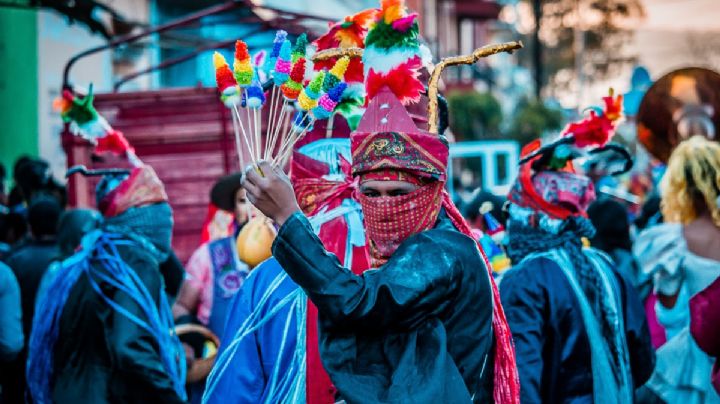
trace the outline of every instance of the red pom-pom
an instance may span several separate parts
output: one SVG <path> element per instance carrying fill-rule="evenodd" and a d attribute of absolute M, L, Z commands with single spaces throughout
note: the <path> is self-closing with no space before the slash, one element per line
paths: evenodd
<path fill-rule="evenodd" d="M 386 74 L 378 73 L 371 69 L 368 73 L 366 84 L 367 98 L 371 100 L 382 88 L 386 86 L 392 91 L 402 104 L 406 105 L 411 102 L 416 102 L 420 100 L 421 93 L 425 90 L 423 83 L 418 79 L 419 73 L 418 69 L 423 65 L 419 56 L 415 56 L 404 63 L 398 66 Z"/>
<path fill-rule="evenodd" d="M 292 68 L 290 75 L 291 80 L 297 83 L 302 83 L 304 79 L 305 73 L 306 62 L 305 58 L 299 58 Z"/>
<path fill-rule="evenodd" d="M 216 80 L 218 88 L 221 92 L 230 87 L 233 87 L 237 85 L 236 80 L 232 72 L 226 64 L 225 66 L 218 69 L 216 69 Z"/>
<path fill-rule="evenodd" d="M 249 59 L 250 57 L 248 50 L 247 44 L 243 41 L 241 40 L 237 40 L 235 46 L 235 59 L 241 61 L 243 61 Z"/>

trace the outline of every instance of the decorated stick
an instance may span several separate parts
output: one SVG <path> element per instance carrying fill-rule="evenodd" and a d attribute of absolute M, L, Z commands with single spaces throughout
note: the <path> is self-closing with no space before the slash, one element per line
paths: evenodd
<path fill-rule="evenodd" d="M 277 30 L 275 38 L 273 42 L 273 47 L 270 53 L 265 60 L 263 64 L 263 69 L 267 77 L 271 76 L 275 69 L 276 63 L 278 58 L 280 54 L 281 48 L 287 36 L 287 32 L 282 30 Z"/>
<path fill-rule="evenodd" d="M 291 45 L 288 40 L 284 40 L 281 46 L 277 59 L 273 73 L 273 79 L 274 85 L 279 87 L 286 82 L 289 78 L 292 66 L 291 57 Z"/>
<path fill-rule="evenodd" d="M 213 56 L 213 60 L 217 86 L 221 94 L 221 101 L 229 108 L 240 103 L 241 99 L 239 93 L 236 80 L 223 55 L 216 51 Z"/>
<path fill-rule="evenodd" d="M 247 45 L 243 40 L 237 40 L 235 48 L 235 56 L 233 66 L 234 76 L 237 82 L 240 87 L 246 87 L 250 85 L 254 76 L 254 72 L 250 56 Z"/>
<path fill-rule="evenodd" d="M 316 74 L 308 85 L 303 89 L 298 97 L 298 104 L 302 110 L 309 111 L 317 105 L 317 100 L 321 97 L 322 87 L 325 75 L 325 71 L 321 71 Z"/>
<path fill-rule="evenodd" d="M 302 84 L 305 74 L 305 65 L 306 61 L 304 57 L 300 57 L 293 66 L 288 80 L 281 85 L 281 90 L 285 98 L 291 101 L 296 100 L 302 89 Z"/>
<path fill-rule="evenodd" d="M 341 82 L 320 97 L 318 101 L 318 105 L 312 109 L 312 113 L 315 119 L 326 119 L 330 116 L 341 99 L 343 93 L 347 87 L 346 82 Z"/>
<path fill-rule="evenodd" d="M 306 50 L 308 42 L 306 34 L 302 33 L 297 39 L 292 51 L 291 56 L 291 60 L 293 64 L 297 62 L 300 58 L 306 58 Z"/>

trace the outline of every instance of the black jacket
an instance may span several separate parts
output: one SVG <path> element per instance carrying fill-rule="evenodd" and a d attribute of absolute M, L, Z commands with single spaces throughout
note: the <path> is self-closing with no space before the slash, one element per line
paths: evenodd
<path fill-rule="evenodd" d="M 579 304 L 565 275 L 555 262 L 546 258 L 536 258 L 525 261 L 505 274 L 499 287 L 502 302 L 515 344 L 517 362 L 520 379 L 522 403 L 581 403 L 592 402 L 593 384 L 589 340 L 585 329 Z M 621 289 L 621 293 L 631 371 L 635 387 L 641 386 L 650 376 L 654 367 L 654 355 L 643 308 L 630 282 L 615 270 L 616 277 Z"/>
<path fill-rule="evenodd" d="M 51 263 L 60 257 L 59 248 L 55 240 L 40 241 L 29 239 L 27 241 L 14 248 L 5 259 L 6 264 L 11 268 L 17 279 L 20 288 L 23 330 L 25 341 L 25 346 L 21 353 L 5 370 L 2 395 L 4 403 L 11 404 L 15 403 L 20 404 L 25 403 L 25 393 L 27 385 L 25 379 L 25 362 L 27 358 L 27 347 L 34 315 L 34 306 L 36 297 L 41 280 Z"/>
<path fill-rule="evenodd" d="M 304 289 L 319 311 L 320 350 L 322 361 L 341 398 L 351 403 L 398 402 L 426 403 L 487 402 L 492 401 L 494 340 L 492 326 L 493 301 L 488 271 L 474 241 L 457 231 L 443 213 L 435 228 L 415 235 L 407 239 L 384 266 L 357 276 L 341 266 L 335 256 L 326 252 L 305 217 L 299 213 L 292 216 L 280 229 L 273 246 L 273 254 L 291 278 Z"/>
<path fill-rule="evenodd" d="M 137 403 L 141 402 L 164 403 L 182 402 L 173 389 L 172 382 L 161 361 L 156 340 L 149 333 L 109 306 L 93 288 L 84 273 L 71 291 L 61 316 L 59 336 L 55 346 L 54 366 L 53 399 L 56 403 Z M 138 247 L 119 246 L 118 250 L 121 257 L 137 274 L 147 289 L 158 306 L 164 292 L 164 284 L 158 263 L 150 254 Z M 110 296 L 115 295 L 115 300 L 124 308 L 140 318 L 144 318 L 143 312 L 130 297 L 106 284 L 100 282 L 100 287 Z M 98 266 L 96 270 L 105 270 Z M 93 261 L 91 265 L 99 265 Z"/>

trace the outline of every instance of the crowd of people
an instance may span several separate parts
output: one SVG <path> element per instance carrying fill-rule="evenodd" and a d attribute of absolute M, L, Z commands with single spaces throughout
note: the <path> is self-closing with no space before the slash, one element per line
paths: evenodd
<path fill-rule="evenodd" d="M 288 173 L 264 160 L 217 180 L 210 194 L 211 203 L 198 247 L 184 266 L 172 250 L 173 212 L 163 184 L 150 165 L 144 164 L 124 139 L 109 150 L 128 161 L 116 169 L 74 170 L 99 179 L 94 209 L 68 209 L 65 188 L 50 176 L 47 162 L 24 156 L 12 169 L 13 189 L 0 195 L 0 403 L 148 402 L 261 403 L 487 402 L 510 403 L 720 403 L 720 316 L 720 145 L 700 126 L 675 147 L 660 183 L 631 221 L 629 201 L 597 191 L 600 179 L 583 169 L 582 159 L 610 154 L 623 163 L 606 176 L 622 175 L 632 168 L 632 156 L 611 140 L 620 111 L 618 97 L 604 97 L 605 107 L 570 125 L 554 139 L 529 143 L 522 151 L 518 176 L 506 196 L 478 190 L 457 206 L 445 189 L 449 151 L 444 124 L 436 126 L 414 108 L 432 103 L 424 81 L 429 76 L 418 41 L 416 14 L 407 13 L 401 1 L 385 0 L 379 8 L 347 17 L 314 43 L 319 49 L 365 48 L 355 85 L 367 90 L 347 98 L 356 120 L 339 113 L 318 122 L 293 147 Z"/>

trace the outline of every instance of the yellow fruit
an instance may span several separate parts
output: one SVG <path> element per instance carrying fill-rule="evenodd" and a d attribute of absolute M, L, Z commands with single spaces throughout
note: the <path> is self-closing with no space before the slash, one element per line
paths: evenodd
<path fill-rule="evenodd" d="M 236 245 L 239 259 L 252 268 L 272 256 L 271 247 L 276 235 L 276 232 L 271 221 L 264 217 L 255 217 L 246 224 L 239 233 L 236 241 Z"/>

